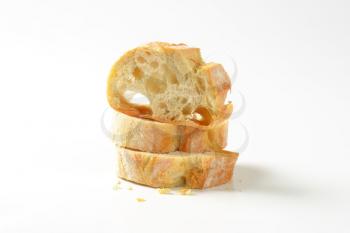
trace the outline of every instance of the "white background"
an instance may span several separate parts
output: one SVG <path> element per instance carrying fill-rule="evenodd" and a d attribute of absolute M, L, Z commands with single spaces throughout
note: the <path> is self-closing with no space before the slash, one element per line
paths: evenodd
<path fill-rule="evenodd" d="M 99 232 L 243 232 L 350 232 L 350 194 L 349 147 L 350 127 L 350 86 L 350 5 L 348 1 L 297 0 L 289 1 L 138 1 L 23 1 L 0 1 L 0 221 L 0 233 Z M 120 191 L 113 191 L 112 186 L 116 182 L 113 144 L 101 133 L 99 122 L 102 111 L 107 107 L 106 93 L 106 77 L 113 62 L 125 51 L 141 44 L 155 40 L 186 43 L 207 50 L 224 50 L 232 54 L 240 67 L 236 86 L 245 94 L 248 103 L 246 111 L 240 119 L 248 127 L 251 137 L 250 146 L 238 159 L 233 190 L 208 190 L 191 196 L 159 195 L 155 190 L 125 183 Z M 146 202 L 140 204 L 134 200 L 138 197 L 146 198 Z M 129 185 L 133 190 L 126 190 Z"/>

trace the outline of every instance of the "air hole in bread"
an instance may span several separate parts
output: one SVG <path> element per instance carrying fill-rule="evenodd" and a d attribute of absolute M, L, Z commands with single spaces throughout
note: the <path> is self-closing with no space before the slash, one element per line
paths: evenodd
<path fill-rule="evenodd" d="M 202 79 L 200 78 L 202 77 L 197 77 L 196 81 L 197 79 L 197 85 L 200 90 L 203 91 L 205 90 L 205 85 Z"/>
<path fill-rule="evenodd" d="M 198 107 L 191 115 L 191 120 L 195 121 L 196 122 L 201 125 L 209 125 L 212 121 L 212 117 L 210 113 L 207 108 L 202 107 Z"/>
<path fill-rule="evenodd" d="M 154 62 L 150 62 L 152 63 L 150 64 L 153 69 L 157 69 L 159 65 L 159 63 L 155 61 L 152 61 Z"/>
<path fill-rule="evenodd" d="M 192 113 L 192 108 L 190 104 L 188 104 L 182 109 L 182 113 L 185 115 L 188 115 Z"/>
<path fill-rule="evenodd" d="M 132 73 L 135 78 L 135 79 L 140 80 L 142 78 L 143 74 L 142 70 L 140 68 L 136 67 L 135 68 Z"/>
<path fill-rule="evenodd" d="M 182 104 L 185 104 L 187 102 L 187 98 L 183 97 L 181 101 Z"/>
<path fill-rule="evenodd" d="M 141 105 L 149 105 L 150 103 L 149 99 L 144 95 L 143 94 L 128 90 L 127 89 L 124 93 L 124 97 L 129 103 Z"/>
<path fill-rule="evenodd" d="M 165 75 L 167 79 L 170 84 L 177 84 L 179 83 L 175 73 L 172 71 L 171 70 L 168 66 L 164 65 L 163 67 L 164 71 L 164 75 Z"/>
<path fill-rule="evenodd" d="M 148 57 L 149 56 L 152 54 L 148 51 L 145 51 L 145 53 Z"/>
<path fill-rule="evenodd" d="M 171 84 L 178 84 L 179 83 L 175 74 L 170 74 L 169 76 L 169 80 Z"/>
<path fill-rule="evenodd" d="M 195 112 L 195 113 L 192 114 L 192 119 L 196 121 L 200 121 L 203 120 L 202 114 L 201 116 L 200 114 Z"/>
<path fill-rule="evenodd" d="M 167 109 L 167 104 L 163 102 L 159 103 L 159 108 L 165 109 L 166 107 Z"/>
<path fill-rule="evenodd" d="M 139 63 L 141 63 L 141 64 L 146 62 L 146 60 L 141 56 L 140 56 L 136 58 Z"/>
<path fill-rule="evenodd" d="M 154 77 L 150 77 L 150 78 L 146 80 L 145 84 L 146 88 L 147 91 L 153 94 L 159 94 L 163 93 L 166 89 L 167 86 L 165 82 L 161 80 Z"/>

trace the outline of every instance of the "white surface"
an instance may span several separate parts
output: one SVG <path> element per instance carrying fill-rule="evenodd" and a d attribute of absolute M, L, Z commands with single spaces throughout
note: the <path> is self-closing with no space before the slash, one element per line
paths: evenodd
<path fill-rule="evenodd" d="M 1 1 L 0 6 L 0 96 L 1 111 L 0 132 L 0 233 L 79 232 L 184 232 L 349 232 L 350 197 L 349 146 L 350 128 L 349 93 L 350 21 L 348 1 L 180 1 L 173 2 L 147 1 L 140 3 L 129 1 Z M 127 190 L 128 184 L 121 191 L 112 191 L 115 180 L 114 148 L 101 132 L 99 125 L 100 115 L 107 105 L 105 94 L 106 78 L 111 65 L 125 50 L 153 40 L 184 42 L 206 49 L 228 50 L 234 56 L 239 66 L 237 85 L 245 95 L 248 105 L 241 119 L 247 126 L 252 137 L 248 150 L 239 159 L 236 171 L 235 187 L 233 191 L 212 191 L 198 192 L 192 196 L 160 196 L 155 190 L 133 185 L 134 191 Z M 135 197 L 143 197 L 147 202 L 137 203 Z"/>

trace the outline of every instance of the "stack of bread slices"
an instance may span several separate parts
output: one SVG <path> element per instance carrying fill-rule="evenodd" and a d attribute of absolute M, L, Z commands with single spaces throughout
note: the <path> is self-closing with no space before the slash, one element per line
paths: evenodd
<path fill-rule="evenodd" d="M 199 49 L 186 46 L 185 44 L 174 44 L 159 42 L 153 42 L 128 51 L 113 66 L 109 76 L 107 93 L 109 104 L 117 112 L 113 124 L 113 138 L 117 146 L 118 169 L 119 177 L 137 183 L 153 187 L 167 188 L 179 186 L 190 188 L 206 188 L 224 184 L 232 179 L 234 165 L 238 157 L 237 153 L 223 150 L 227 143 L 228 120 L 233 110 L 232 103 L 225 103 L 226 96 L 231 87 L 230 79 L 221 64 L 213 63 L 205 63 L 202 59 Z M 136 94 L 141 95 L 148 100 L 148 103 L 136 103 L 131 98 Z"/>

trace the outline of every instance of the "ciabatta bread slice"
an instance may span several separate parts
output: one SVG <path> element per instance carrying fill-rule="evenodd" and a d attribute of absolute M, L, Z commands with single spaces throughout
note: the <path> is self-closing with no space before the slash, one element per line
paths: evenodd
<path fill-rule="evenodd" d="M 119 170 L 118 168 L 119 177 L 137 183 L 153 187 L 169 188 L 172 187 L 182 186 L 190 188 L 202 189 L 220 185 L 226 183 L 231 180 L 235 163 L 238 157 L 238 153 L 224 151 L 220 152 L 194 153 L 186 153 L 180 152 L 165 154 L 143 152 L 122 148 L 118 148 L 118 156 L 117 157 Z"/>
<path fill-rule="evenodd" d="M 130 116 L 122 113 L 116 112 L 112 124 L 112 129 L 113 141 L 119 146 L 141 151 L 157 153 L 166 153 L 175 151 L 192 152 L 221 151 L 226 146 L 227 142 L 227 138 L 228 120 L 225 120 L 213 127 L 207 127 L 207 129 L 201 129 L 188 126 L 175 125 L 167 123 L 163 123 Z"/>
<path fill-rule="evenodd" d="M 109 76 L 107 93 L 109 104 L 116 110 L 132 116 L 141 117 L 174 124 L 191 125 L 212 125 L 216 122 L 226 118 L 232 113 L 232 106 L 224 104 L 227 93 L 231 87 L 230 80 L 222 65 L 214 63 L 206 63 L 201 59 L 200 49 L 189 47 L 183 44 L 173 44 L 167 43 L 155 42 L 131 50 L 121 57 L 113 66 Z M 149 99 L 149 105 L 143 105 L 131 102 L 126 96 L 127 92 L 140 93 Z"/>

